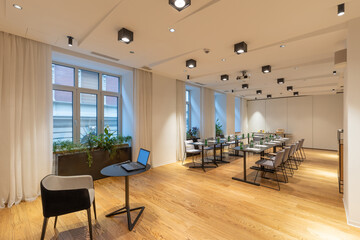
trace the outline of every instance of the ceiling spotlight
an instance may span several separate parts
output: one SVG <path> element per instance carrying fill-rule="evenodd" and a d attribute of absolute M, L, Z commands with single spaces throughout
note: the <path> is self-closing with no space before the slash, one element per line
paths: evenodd
<path fill-rule="evenodd" d="M 169 0 L 169 5 L 170 5 L 176 9 L 176 10 L 181 11 L 191 5 L 191 0 Z"/>
<path fill-rule="evenodd" d="M 293 92 L 294 96 L 299 96 L 299 92 L 294 92 L 294 94 Z"/>
<path fill-rule="evenodd" d="M 242 89 L 248 89 L 249 87 L 249 85 L 247 84 L 242 84 Z"/>
<path fill-rule="evenodd" d="M 68 46 L 72 47 L 73 45 L 73 39 L 75 39 L 71 36 L 67 36 L 68 40 Z"/>
<path fill-rule="evenodd" d="M 287 46 L 283 44 L 279 46 L 281 47 L 279 48 L 285 48 Z"/>
<path fill-rule="evenodd" d="M 21 6 L 17 4 L 13 4 L 13 7 L 19 10 L 22 10 L 22 7 Z"/>
<path fill-rule="evenodd" d="M 125 28 L 122 28 L 122 29 L 118 31 L 118 41 L 124 42 L 124 43 L 128 44 L 134 40 L 133 37 L 133 32 Z"/>
<path fill-rule="evenodd" d="M 190 80 L 190 75 L 187 75 L 187 80 Z"/>
<path fill-rule="evenodd" d="M 129 51 L 130 54 L 135 54 L 135 52 L 133 51 Z"/>
<path fill-rule="evenodd" d="M 232 90 L 230 91 L 233 93 L 236 91 Z"/>
<path fill-rule="evenodd" d="M 256 93 L 257 94 L 259 95 L 262 94 L 262 90 L 257 90 Z"/>
<path fill-rule="evenodd" d="M 228 81 L 229 79 L 229 75 L 225 74 L 223 75 L 221 75 L 221 80 L 224 81 Z"/>
<path fill-rule="evenodd" d="M 222 59 L 220 60 L 224 62 L 227 60 L 224 58 Z"/>
<path fill-rule="evenodd" d="M 288 86 L 287 89 L 287 91 L 293 91 L 293 87 L 292 86 Z"/>
<path fill-rule="evenodd" d="M 190 59 L 186 61 L 186 67 L 191 68 L 195 68 L 196 66 L 196 60 L 192 59 Z"/>
<path fill-rule="evenodd" d="M 241 42 L 234 45 L 234 52 L 238 54 L 241 54 L 247 52 L 247 44 L 245 42 Z"/>
<path fill-rule="evenodd" d="M 175 29 L 173 28 L 169 28 L 170 33 L 171 32 L 175 32 Z"/>
<path fill-rule="evenodd" d="M 265 73 L 270 73 L 271 71 L 271 66 L 269 65 L 265 65 L 267 66 L 262 66 L 262 71 L 265 75 Z"/>
<path fill-rule="evenodd" d="M 246 71 L 242 71 L 241 73 L 243 74 L 241 76 L 237 76 L 236 79 L 237 80 L 248 79 L 249 77 L 249 76 Z"/>
<path fill-rule="evenodd" d="M 335 92 L 335 89 L 332 89 L 332 92 Z"/>
<path fill-rule="evenodd" d="M 333 75 L 336 75 L 338 73 L 335 71 L 333 71 Z"/>
<path fill-rule="evenodd" d="M 278 78 L 277 81 L 278 84 L 284 84 L 285 82 L 284 78 Z"/>
<path fill-rule="evenodd" d="M 272 98 L 272 95 L 268 94 L 270 95 L 267 95 L 267 98 Z"/>
<path fill-rule="evenodd" d="M 338 11 L 337 15 L 339 16 L 343 16 L 345 13 L 345 3 L 341 3 L 343 4 L 339 4 L 338 7 Z"/>

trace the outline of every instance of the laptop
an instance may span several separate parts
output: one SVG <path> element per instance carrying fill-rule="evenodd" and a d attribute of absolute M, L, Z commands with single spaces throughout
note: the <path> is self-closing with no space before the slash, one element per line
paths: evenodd
<path fill-rule="evenodd" d="M 133 171 L 138 170 L 145 169 L 149 158 L 150 152 L 150 151 L 140 148 L 140 149 L 138 157 L 137 162 L 133 162 L 122 164 L 121 167 L 125 169 L 125 170 L 129 172 L 129 171 Z"/>

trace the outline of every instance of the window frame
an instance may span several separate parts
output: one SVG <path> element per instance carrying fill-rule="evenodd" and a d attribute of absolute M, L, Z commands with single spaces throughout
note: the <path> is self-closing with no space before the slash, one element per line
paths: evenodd
<path fill-rule="evenodd" d="M 118 118 L 117 131 L 118 136 L 122 134 L 122 115 L 121 117 L 122 109 L 122 77 L 123 76 L 119 75 L 78 66 L 55 61 L 52 61 L 52 64 L 72 68 L 74 69 L 74 86 L 68 86 L 56 84 L 52 83 L 52 89 L 54 90 L 67 91 L 72 92 L 73 96 L 73 142 L 80 142 L 80 93 L 95 94 L 97 95 L 97 135 L 104 133 L 104 96 L 118 97 L 118 105 L 117 114 Z M 99 74 L 99 86 L 98 90 L 83 88 L 79 87 L 79 69 L 92 72 L 95 72 Z M 102 89 L 103 82 L 102 76 L 105 75 L 111 76 L 119 78 L 119 93 L 114 92 L 104 91 Z"/>
<path fill-rule="evenodd" d="M 187 131 L 191 129 L 191 91 L 186 89 L 185 96 L 185 104 L 188 105 L 188 113 L 189 125 L 189 129 L 187 129 Z M 188 102 L 186 99 L 186 92 L 188 92 Z"/>

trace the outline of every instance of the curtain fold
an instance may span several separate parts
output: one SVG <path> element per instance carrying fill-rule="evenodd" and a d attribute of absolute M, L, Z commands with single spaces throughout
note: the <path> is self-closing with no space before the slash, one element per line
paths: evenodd
<path fill-rule="evenodd" d="M 185 149 L 184 142 L 186 138 L 186 101 L 185 97 L 186 91 L 185 83 L 182 81 L 177 80 L 176 83 L 176 128 L 177 126 L 176 133 L 177 137 L 176 138 L 176 146 L 177 144 L 176 153 L 177 158 L 178 162 L 183 160 L 185 156 L 184 155 Z"/>
<path fill-rule="evenodd" d="M 152 79 L 153 77 L 151 72 L 144 71 L 139 69 L 135 69 L 134 72 L 133 99 L 134 97 L 134 126 L 133 149 L 133 159 L 137 159 L 140 147 L 150 151 L 152 150 L 152 86 Z M 152 164 L 152 158 L 150 153 L 149 163 Z"/>
<path fill-rule="evenodd" d="M 215 102 L 214 91 L 210 89 L 202 87 L 201 90 L 201 107 L 201 133 L 200 131 L 201 138 L 204 138 L 215 137 Z"/>
<path fill-rule="evenodd" d="M 18 203 L 23 200 L 28 201 L 34 200 L 40 193 L 39 183 L 41 179 L 52 171 L 52 93 L 51 70 L 51 46 L 17 36 L 2 32 L 0 32 L 0 151 L 0 207 L 11 206 Z"/>

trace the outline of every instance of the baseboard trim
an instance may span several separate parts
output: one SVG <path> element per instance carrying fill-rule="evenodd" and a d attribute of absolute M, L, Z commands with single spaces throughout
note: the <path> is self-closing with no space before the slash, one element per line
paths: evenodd
<path fill-rule="evenodd" d="M 329 149 L 325 149 L 317 148 L 303 147 L 305 149 L 319 150 L 330 151 L 336 152 L 339 150 Z"/>
<path fill-rule="evenodd" d="M 344 197 L 343 199 L 343 203 L 345 211 L 347 222 L 348 225 L 358 228 L 360 228 L 360 222 L 350 220 L 349 218 L 347 205 L 346 204 L 344 200 Z"/>

